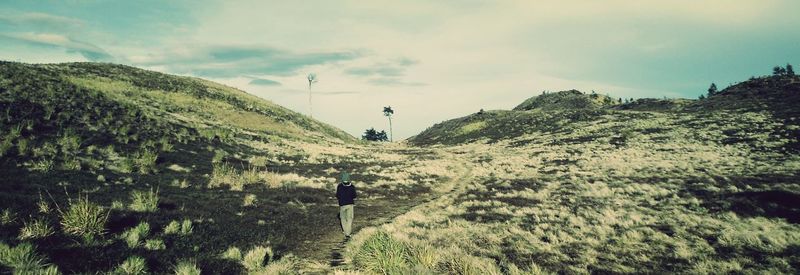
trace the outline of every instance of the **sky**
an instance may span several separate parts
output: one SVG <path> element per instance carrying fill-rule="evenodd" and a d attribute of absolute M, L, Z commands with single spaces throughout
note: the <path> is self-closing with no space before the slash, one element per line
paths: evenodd
<path fill-rule="evenodd" d="M 388 131 L 388 122 L 382 112 L 384 105 L 394 108 L 393 133 L 395 141 L 408 138 L 436 123 L 481 110 L 508 109 L 543 91 L 579 90 L 626 98 L 657 97 L 698 97 L 713 81 L 720 87 L 769 73 L 774 65 L 800 64 L 800 1 L 793 0 L 535 1 L 444 0 L 440 1 L 150 1 L 90 1 L 86 0 L 38 1 L 0 0 L 0 60 L 40 63 L 87 61 L 120 63 L 172 74 L 196 76 L 233 86 L 299 112 L 310 114 L 307 74 L 316 73 L 318 81 L 311 86 L 313 117 L 359 137 L 369 127 Z"/>

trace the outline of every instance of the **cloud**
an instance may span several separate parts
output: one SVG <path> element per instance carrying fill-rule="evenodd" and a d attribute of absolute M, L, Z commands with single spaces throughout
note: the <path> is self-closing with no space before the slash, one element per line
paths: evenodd
<path fill-rule="evenodd" d="M 8 40 L 36 45 L 55 47 L 64 49 L 68 52 L 74 52 L 80 54 L 89 60 L 94 61 L 110 61 L 114 59 L 111 55 L 101 48 L 87 42 L 79 41 L 65 35 L 49 33 L 38 33 L 29 32 L 25 33 L 14 33 L 0 34 L 0 40 Z"/>
<path fill-rule="evenodd" d="M 361 92 L 357 91 L 313 91 L 313 95 L 316 96 L 329 96 L 350 95 L 354 95 L 361 94 Z M 307 95 L 308 91 L 307 90 L 297 89 L 282 89 L 276 91 L 289 94 L 300 94 Z"/>
<path fill-rule="evenodd" d="M 57 29 L 61 29 L 81 27 L 85 25 L 84 20 L 38 12 L 29 12 L 31 13 L 11 14 L 0 14 L 0 22 L 4 22 L 12 25 L 50 29 L 48 30 Z"/>
<path fill-rule="evenodd" d="M 169 50 L 165 50 L 159 55 L 134 56 L 130 60 L 136 64 L 150 66 L 162 66 L 172 72 L 222 78 L 246 75 L 261 75 L 284 76 L 293 75 L 306 66 L 321 65 L 356 59 L 362 55 L 356 51 L 329 51 L 297 52 L 266 46 L 208 46 L 204 47 L 177 47 Z"/>
<path fill-rule="evenodd" d="M 381 77 L 377 78 L 369 79 L 367 82 L 373 85 L 384 86 L 425 86 L 426 84 L 425 83 L 417 82 L 409 82 L 393 77 Z"/>
<path fill-rule="evenodd" d="M 406 72 L 410 66 L 417 64 L 419 61 L 404 57 L 386 62 L 375 63 L 370 66 L 353 67 L 345 70 L 344 73 L 352 76 L 361 77 L 371 77 L 367 82 L 374 85 L 387 86 L 421 86 L 425 84 L 421 83 L 404 81 L 401 77 L 406 75 Z"/>
<path fill-rule="evenodd" d="M 255 78 L 250 81 L 249 84 L 253 85 L 266 86 L 280 86 L 281 84 L 280 82 L 272 80 L 260 78 Z"/>

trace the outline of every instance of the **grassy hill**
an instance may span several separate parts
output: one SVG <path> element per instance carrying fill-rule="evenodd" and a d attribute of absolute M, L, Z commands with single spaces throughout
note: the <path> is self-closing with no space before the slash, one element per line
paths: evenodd
<path fill-rule="evenodd" d="M 410 144 L 446 149 L 471 164 L 471 179 L 450 195 L 414 209 L 388 225 L 358 235 L 350 245 L 348 257 L 364 270 L 380 272 L 378 267 L 401 273 L 405 270 L 433 270 L 444 273 L 506 274 L 669 273 L 706 274 L 755 273 L 796 274 L 800 268 L 800 165 L 799 137 L 797 77 L 777 76 L 750 79 L 703 100 L 638 100 L 622 104 L 589 104 L 583 94 L 568 92 L 530 99 L 515 110 L 486 111 L 440 123 L 409 139 Z M 396 260 L 385 266 L 376 255 L 407 255 L 407 260 Z M 393 249 L 378 249 L 377 243 Z"/>
<path fill-rule="evenodd" d="M 774 134 L 793 140 L 800 136 L 795 128 L 800 114 L 795 107 L 800 100 L 800 78 L 780 76 L 756 78 L 734 85 L 723 90 L 718 94 L 702 100 L 682 99 L 656 99 L 644 98 L 622 103 L 606 96 L 594 94 L 588 95 L 575 90 L 544 94 L 530 98 L 511 110 L 496 110 L 477 113 L 439 123 L 408 139 L 409 143 L 422 146 L 438 144 L 447 145 L 461 144 L 479 141 L 490 143 L 536 133 L 568 133 L 576 123 L 589 121 L 601 123 L 630 121 L 632 125 L 639 121 L 649 121 L 656 117 L 670 119 L 681 116 L 688 122 L 684 127 L 695 128 L 701 125 L 688 121 L 690 116 L 701 118 L 707 115 L 711 116 L 731 112 L 733 118 L 742 116 L 747 113 L 758 113 L 765 112 L 786 126 Z M 612 132 L 600 133 L 591 138 L 597 138 L 622 135 L 623 133 L 636 134 L 619 127 Z M 729 130 L 730 140 L 736 139 L 736 132 L 741 130 Z M 786 147 L 795 150 L 800 149 L 794 142 Z"/>
<path fill-rule="evenodd" d="M 360 143 L 345 132 L 239 90 L 205 80 L 164 74 L 121 65 L 90 63 L 45 64 L 35 65 L 0 61 L 0 239 L 0 273 L 123 273 L 141 268 L 157 274 L 170 273 L 179 265 L 214 274 L 296 269 L 301 261 L 323 260 L 312 247 L 334 236 L 336 210 L 332 194 L 340 171 L 351 172 L 363 199 L 362 217 L 385 218 L 431 196 L 437 183 L 447 179 L 447 171 L 410 166 L 420 163 L 430 163 L 435 156 L 430 150 L 398 148 Z M 402 201 L 394 203 L 369 199 L 389 195 Z M 362 227 L 372 221 L 363 219 L 355 224 Z M 244 263 L 248 251 L 250 263 Z"/>

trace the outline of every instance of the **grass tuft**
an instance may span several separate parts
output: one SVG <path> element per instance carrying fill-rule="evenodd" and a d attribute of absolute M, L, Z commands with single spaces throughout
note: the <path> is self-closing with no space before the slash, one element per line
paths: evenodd
<path fill-rule="evenodd" d="M 114 274 L 135 275 L 148 274 L 147 266 L 145 261 L 142 257 L 136 256 L 132 256 L 128 258 L 115 269 Z"/>
<path fill-rule="evenodd" d="M 165 250 L 166 246 L 163 240 L 159 239 L 150 239 L 145 241 L 144 246 L 145 249 L 153 251 L 160 250 Z"/>
<path fill-rule="evenodd" d="M 61 224 L 65 233 L 70 235 L 82 237 L 87 240 L 90 240 L 105 233 L 105 225 L 108 219 L 109 211 L 103 209 L 98 205 L 89 201 L 88 197 L 83 197 L 76 200 L 70 200 L 67 211 L 61 213 Z"/>
<path fill-rule="evenodd" d="M 221 258 L 224 259 L 232 260 L 237 261 L 241 261 L 242 259 L 242 255 L 240 249 L 234 246 L 230 246 L 226 251 L 222 253 Z"/>
<path fill-rule="evenodd" d="M 47 219 L 36 219 L 30 222 L 25 222 L 20 232 L 19 237 L 20 240 L 37 239 L 44 238 L 50 236 L 54 234 L 54 230 Z"/>
<path fill-rule="evenodd" d="M 58 274 L 57 267 L 47 263 L 45 257 L 38 255 L 35 251 L 35 247 L 29 243 L 21 243 L 15 247 L 11 247 L 0 241 L 0 265 L 6 266 L 12 269 L 14 274 Z"/>
<path fill-rule="evenodd" d="M 262 270 L 265 266 L 265 264 L 271 261 L 273 256 L 273 252 L 270 247 L 256 246 L 246 253 L 241 262 L 244 267 L 249 271 L 253 272 Z"/>
<path fill-rule="evenodd" d="M 129 248 L 135 248 L 141 245 L 144 239 L 149 235 L 150 231 L 150 225 L 146 222 L 142 222 L 136 226 L 122 233 L 121 237 L 127 244 Z"/>
<path fill-rule="evenodd" d="M 176 275 L 199 275 L 201 274 L 201 270 L 197 267 L 195 262 L 194 261 L 186 260 L 180 260 L 175 266 L 173 270 L 175 274 Z"/>
<path fill-rule="evenodd" d="M 132 191 L 131 196 L 132 203 L 128 206 L 130 210 L 138 212 L 153 212 L 157 211 L 159 198 L 158 195 L 158 190 L 153 190 L 152 188 L 148 191 L 144 191 L 136 190 Z"/>
<path fill-rule="evenodd" d="M 409 266 L 410 252 L 406 244 L 395 239 L 385 231 L 378 231 L 365 239 L 363 243 L 358 247 L 353 256 L 353 264 L 359 268 L 371 272 L 385 274 L 400 274 L 409 272 Z"/>

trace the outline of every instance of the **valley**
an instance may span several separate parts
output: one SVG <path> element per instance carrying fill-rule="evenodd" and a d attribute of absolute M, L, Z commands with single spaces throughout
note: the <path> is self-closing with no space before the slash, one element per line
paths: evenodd
<path fill-rule="evenodd" d="M 401 143 L 361 142 L 343 131 L 244 92 L 201 79 L 163 74 L 121 65 L 93 63 L 31 64 L 4 62 L 0 64 L 0 139 L 0 273 L 249 274 L 426 274 L 747 273 L 794 274 L 800 267 L 800 153 L 800 112 L 795 108 L 800 98 L 800 80 L 795 76 L 766 76 L 737 83 L 706 99 L 640 99 L 629 102 L 572 90 L 535 96 L 511 110 L 489 110 L 439 123 Z M 340 173 L 350 172 L 359 192 L 355 213 L 356 235 L 345 244 L 338 224 L 335 190 Z"/>

